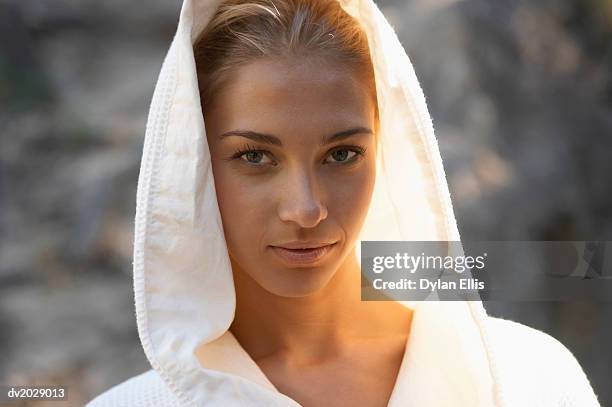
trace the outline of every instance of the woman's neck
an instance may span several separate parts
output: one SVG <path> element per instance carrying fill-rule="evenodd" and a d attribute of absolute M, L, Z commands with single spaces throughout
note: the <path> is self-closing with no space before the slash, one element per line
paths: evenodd
<path fill-rule="evenodd" d="M 308 296 L 295 298 L 278 296 L 264 289 L 248 275 L 241 271 L 233 273 L 237 299 L 235 316 L 230 330 L 248 353 L 255 360 L 271 357 L 280 357 L 299 364 L 317 363 L 332 358 L 342 352 L 343 348 L 355 340 L 386 335 L 406 335 L 409 329 L 411 311 L 396 302 L 361 302 L 361 282 L 359 265 L 354 255 L 349 255 L 345 263 L 339 268 L 326 286 L 318 292 Z"/>

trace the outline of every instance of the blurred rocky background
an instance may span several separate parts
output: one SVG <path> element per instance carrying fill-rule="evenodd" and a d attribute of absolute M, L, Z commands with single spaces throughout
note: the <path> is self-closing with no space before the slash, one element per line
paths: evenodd
<path fill-rule="evenodd" d="M 150 368 L 138 343 L 131 288 L 131 254 L 136 185 L 147 110 L 164 54 L 171 40 L 180 8 L 179 0 L 149 0 L 145 3 L 122 1 L 0 0 L 0 384 L 61 384 L 69 386 L 70 401 L 62 405 L 79 406 L 107 388 Z M 612 240 L 612 0 L 378 0 L 378 4 L 395 27 L 412 60 L 426 95 L 443 156 L 463 240 Z M 571 349 L 585 370 L 604 406 L 612 406 L 612 302 L 486 303 L 491 314 L 513 319 L 550 333 Z"/>

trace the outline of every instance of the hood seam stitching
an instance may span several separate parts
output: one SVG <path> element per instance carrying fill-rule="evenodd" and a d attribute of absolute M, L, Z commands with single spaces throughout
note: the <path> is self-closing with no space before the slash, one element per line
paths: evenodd
<path fill-rule="evenodd" d="M 167 58 L 168 64 L 166 69 L 162 68 L 160 76 L 164 76 L 163 88 L 160 88 L 159 96 L 155 97 L 156 107 L 153 117 L 155 121 L 149 130 L 151 139 L 143 167 L 145 173 L 142 196 L 137 199 L 143 207 L 139 214 L 140 218 L 137 218 L 138 232 L 136 239 L 138 243 L 135 247 L 136 271 L 133 277 L 140 283 L 135 285 L 135 298 L 141 305 L 142 312 L 137 319 L 145 353 L 151 365 L 159 374 L 180 401 L 193 405 L 170 375 L 176 370 L 172 366 L 168 369 L 162 365 L 158 358 L 151 340 L 148 325 L 148 312 L 145 294 L 147 281 L 145 270 L 145 253 L 147 229 L 150 222 L 150 202 L 152 198 L 151 192 L 157 184 L 157 172 L 159 160 L 166 135 L 170 112 L 177 86 L 178 59 L 176 55 L 177 49 L 175 35 Z"/>

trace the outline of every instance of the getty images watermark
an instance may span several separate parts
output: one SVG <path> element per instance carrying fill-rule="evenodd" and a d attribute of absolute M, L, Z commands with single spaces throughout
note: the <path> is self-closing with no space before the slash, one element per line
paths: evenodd
<path fill-rule="evenodd" d="M 460 300 L 549 301 L 571 301 L 575 300 L 612 301 L 612 241 L 492 241 L 467 242 L 439 241 L 362 241 L 361 246 L 362 300 L 451 301 Z"/>

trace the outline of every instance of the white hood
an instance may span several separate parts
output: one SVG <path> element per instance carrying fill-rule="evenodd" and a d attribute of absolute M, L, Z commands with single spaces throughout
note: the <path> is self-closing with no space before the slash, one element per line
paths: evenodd
<path fill-rule="evenodd" d="M 137 194 L 134 258 L 135 302 L 139 335 L 148 360 L 168 387 L 185 406 L 245 406 L 300 406 L 297 402 L 278 392 L 228 330 L 235 312 L 235 294 L 229 259 L 216 197 L 213 175 L 201 107 L 192 44 L 215 11 L 219 0 L 184 0 L 177 31 L 163 65 L 155 90 L 148 120 Z M 423 93 L 411 63 L 391 26 L 372 0 L 341 0 L 344 8 L 361 22 L 367 34 L 374 64 L 381 122 L 377 179 L 372 203 L 360 240 L 460 240 L 441 158 Z M 496 374 L 489 349 L 485 325 L 486 313 L 480 301 L 464 302 L 419 302 L 403 304 L 414 309 L 410 338 L 389 406 L 489 406 L 497 403 Z"/>

